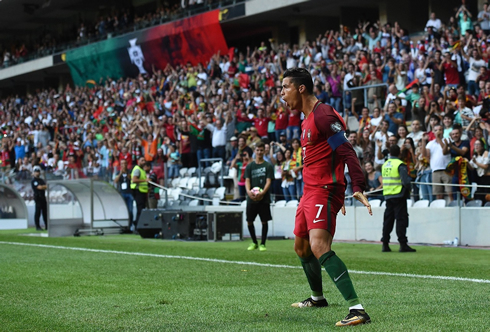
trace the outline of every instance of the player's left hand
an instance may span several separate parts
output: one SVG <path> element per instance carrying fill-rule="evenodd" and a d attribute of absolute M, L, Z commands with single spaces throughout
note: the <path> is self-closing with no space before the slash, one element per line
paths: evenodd
<path fill-rule="evenodd" d="M 372 215 L 372 209 L 370 204 L 368 200 L 363 194 L 364 193 L 359 192 L 355 192 L 352 196 L 360 202 L 367 207 L 369 214 Z"/>
<path fill-rule="evenodd" d="M 346 215 L 346 211 L 345 204 L 344 204 L 341 209 L 342 216 L 343 214 L 345 216 Z"/>

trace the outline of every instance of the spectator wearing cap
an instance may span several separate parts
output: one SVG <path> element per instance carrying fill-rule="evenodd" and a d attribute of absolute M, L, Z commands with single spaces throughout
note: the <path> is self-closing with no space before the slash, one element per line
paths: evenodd
<path fill-rule="evenodd" d="M 226 165 L 231 165 L 232 160 L 235 158 L 238 152 L 238 140 L 236 136 L 232 136 L 230 139 L 229 144 L 230 149 L 227 154 L 229 155 L 229 159 L 228 157 Z"/>
<path fill-rule="evenodd" d="M 261 137 L 259 137 L 258 133 L 257 128 L 253 127 L 250 127 L 248 131 L 249 131 L 250 134 L 247 140 L 247 146 L 253 151 L 255 148 L 256 143 L 260 142 L 261 141 Z M 253 153 L 249 155 L 252 156 L 253 154 Z"/>
<path fill-rule="evenodd" d="M 36 230 L 40 231 L 43 230 L 40 225 L 40 217 L 42 213 L 46 231 L 48 229 L 47 208 L 47 203 L 46 199 L 45 192 L 47 188 L 46 182 L 40 177 L 41 172 L 41 168 L 38 164 L 33 168 L 34 176 L 31 182 L 31 186 L 34 193 L 35 209 L 34 221 L 36 226 Z"/>

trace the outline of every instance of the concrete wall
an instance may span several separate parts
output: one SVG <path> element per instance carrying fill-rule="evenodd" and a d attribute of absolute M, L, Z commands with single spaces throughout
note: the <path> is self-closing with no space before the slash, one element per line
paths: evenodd
<path fill-rule="evenodd" d="M 409 224 L 407 235 L 410 243 L 442 244 L 447 240 L 452 240 L 458 236 L 460 245 L 481 246 L 490 246 L 490 220 L 488 216 L 489 208 L 461 208 L 461 212 L 457 207 L 447 207 L 445 208 L 408 208 L 409 218 Z M 335 240 L 368 241 L 380 241 L 382 231 L 384 207 L 373 208 L 373 216 L 369 216 L 364 207 L 346 207 L 346 216 L 338 215 Z M 273 220 L 269 224 L 269 236 L 282 236 L 293 239 L 294 221 L 296 211 L 296 207 L 272 207 Z M 249 237 L 245 213 L 245 207 L 207 206 L 206 211 L 243 211 L 243 237 Z M 255 220 L 256 233 L 260 235 L 261 229 L 260 218 Z M 395 230 L 391 233 L 391 241 L 396 243 L 397 239 Z"/>

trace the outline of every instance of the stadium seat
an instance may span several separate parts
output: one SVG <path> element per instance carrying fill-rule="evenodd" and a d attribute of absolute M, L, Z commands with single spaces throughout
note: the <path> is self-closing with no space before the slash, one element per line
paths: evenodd
<path fill-rule="evenodd" d="M 187 173 L 188 170 L 189 169 L 184 167 L 179 170 L 180 177 L 185 177 Z"/>
<path fill-rule="evenodd" d="M 446 207 L 446 200 L 444 199 L 437 199 L 433 201 L 432 201 L 429 206 L 432 208 L 442 208 Z"/>
<path fill-rule="evenodd" d="M 178 187 L 180 180 L 180 178 L 176 178 L 172 180 L 171 185 L 174 189 L 175 188 Z"/>
<path fill-rule="evenodd" d="M 407 199 L 407 208 L 410 207 L 414 206 L 413 205 L 413 203 L 412 199 Z"/>
<path fill-rule="evenodd" d="M 190 202 L 186 200 L 187 201 L 181 201 L 180 206 L 188 206 Z"/>
<path fill-rule="evenodd" d="M 245 200 L 241 202 L 241 207 L 246 207 L 247 204 L 247 200 Z"/>
<path fill-rule="evenodd" d="M 230 166 L 226 165 L 223 167 L 223 176 L 228 176 L 230 168 Z"/>
<path fill-rule="evenodd" d="M 380 205 L 380 207 L 386 207 L 386 201 L 382 201 Z"/>
<path fill-rule="evenodd" d="M 217 162 L 213 163 L 211 167 L 211 171 L 215 173 L 215 174 L 219 174 L 221 172 L 222 164 L 221 162 Z"/>
<path fill-rule="evenodd" d="M 189 179 L 188 177 L 183 177 L 182 179 L 181 177 L 178 185 L 178 187 L 183 188 L 187 188 L 187 186 Z"/>
<path fill-rule="evenodd" d="M 188 189 L 182 189 L 182 190 L 179 196 L 179 199 L 183 201 L 187 198 L 186 197 L 182 195 L 187 195 L 189 191 Z"/>
<path fill-rule="evenodd" d="M 412 207 L 415 208 L 425 208 L 429 206 L 429 200 L 420 200 L 416 202 L 415 202 Z"/>
<path fill-rule="evenodd" d="M 484 206 L 485 207 L 490 207 L 490 202 L 486 202 Z"/>
<path fill-rule="evenodd" d="M 482 201 L 477 199 L 467 202 L 465 206 L 468 207 L 481 207 L 482 205 Z"/>
<path fill-rule="evenodd" d="M 220 187 L 218 188 L 217 188 L 214 194 L 214 196 L 218 196 L 220 200 L 224 200 L 225 197 L 226 187 Z"/>
<path fill-rule="evenodd" d="M 280 201 L 276 201 L 274 205 L 276 207 L 282 207 L 286 206 L 286 201 L 284 200 L 278 200 Z"/>
<path fill-rule="evenodd" d="M 372 199 L 374 200 L 370 200 L 369 202 L 372 208 L 373 207 L 380 207 L 381 203 L 381 200 L 379 199 Z"/>
<path fill-rule="evenodd" d="M 182 189 L 180 188 L 176 188 L 172 190 L 172 194 L 171 195 L 173 196 L 174 200 L 178 200 L 181 192 L 182 192 Z M 169 195 L 170 197 L 170 192 Z"/>
<path fill-rule="evenodd" d="M 198 206 L 199 204 L 199 200 L 195 199 L 196 200 L 192 200 L 190 201 L 188 206 Z"/>
<path fill-rule="evenodd" d="M 208 173 L 212 171 L 211 168 L 212 167 L 205 167 L 204 170 L 203 169 L 201 175 L 204 176 Z"/>
<path fill-rule="evenodd" d="M 200 197 L 204 197 L 204 196 L 206 193 L 206 188 L 201 188 L 196 195 L 196 196 Z"/>
<path fill-rule="evenodd" d="M 450 202 L 447 206 L 448 207 L 457 207 L 458 205 L 458 201 L 456 200 L 454 200 Z M 459 204 L 461 207 L 464 205 L 464 201 L 462 200 L 461 201 L 460 199 Z"/>
<path fill-rule="evenodd" d="M 196 172 L 196 167 L 192 167 L 188 168 L 187 172 L 187 176 L 192 177 L 194 177 Z"/>
<path fill-rule="evenodd" d="M 359 128 L 359 123 L 358 119 L 354 116 L 349 116 L 347 120 L 347 127 L 348 127 L 350 131 L 357 131 Z"/>
<path fill-rule="evenodd" d="M 193 177 L 189 178 L 189 179 L 187 183 L 187 188 L 191 190 L 198 186 L 198 178 L 196 177 Z"/>
<path fill-rule="evenodd" d="M 212 198 L 213 197 L 216 190 L 216 188 L 210 188 L 206 190 L 206 195 L 208 198 Z"/>
<path fill-rule="evenodd" d="M 187 194 L 191 196 L 196 196 L 197 192 L 195 189 L 190 189 Z"/>
<path fill-rule="evenodd" d="M 298 200 L 291 200 L 287 202 L 286 205 L 288 207 L 297 207 L 298 205 Z"/>

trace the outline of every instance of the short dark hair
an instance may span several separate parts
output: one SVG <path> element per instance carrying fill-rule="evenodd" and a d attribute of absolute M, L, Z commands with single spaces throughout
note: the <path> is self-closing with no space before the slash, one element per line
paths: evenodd
<path fill-rule="evenodd" d="M 255 148 L 265 148 L 265 143 L 262 141 L 260 141 L 255 144 Z"/>
<path fill-rule="evenodd" d="M 398 157 L 400 154 L 400 147 L 396 144 L 392 145 L 391 145 L 389 150 L 391 157 Z"/>
<path fill-rule="evenodd" d="M 301 86 L 299 85 L 304 85 L 308 94 L 310 95 L 313 94 L 313 82 L 311 74 L 306 69 L 302 68 L 292 68 L 286 70 L 283 76 L 283 78 L 285 78 L 289 77 L 292 83 L 297 87 Z"/>

